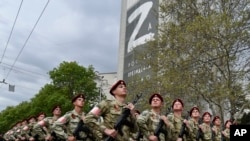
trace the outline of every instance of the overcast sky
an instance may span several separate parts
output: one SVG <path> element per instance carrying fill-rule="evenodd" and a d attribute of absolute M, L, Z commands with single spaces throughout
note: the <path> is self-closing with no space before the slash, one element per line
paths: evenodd
<path fill-rule="evenodd" d="M 47 0 L 16 0 L 1 0 L 0 5 L 0 82 L 4 79 L 8 83 L 15 86 L 15 92 L 10 92 L 8 84 L 0 83 L 0 111 L 4 110 L 7 106 L 15 106 L 23 101 L 27 101 L 34 97 L 45 84 L 50 82 L 48 72 L 54 68 L 58 67 L 63 61 L 76 61 L 80 65 L 87 67 L 92 64 L 96 70 L 102 73 L 117 71 L 119 34 L 121 6 L 121 0 L 50 0 L 39 21 L 37 21 L 47 3 Z M 22 5 L 10 38 L 11 31 L 21 3 L 22 1 Z M 36 21 L 38 22 L 35 28 Z M 34 29 L 32 34 L 33 27 Z"/>

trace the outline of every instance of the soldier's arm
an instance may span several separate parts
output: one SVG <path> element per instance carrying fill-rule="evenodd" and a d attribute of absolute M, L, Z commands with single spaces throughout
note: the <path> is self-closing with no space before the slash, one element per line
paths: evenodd
<path fill-rule="evenodd" d="M 54 122 L 52 126 L 52 130 L 55 132 L 56 136 L 60 137 L 59 138 L 67 140 L 69 135 L 65 132 L 64 128 L 66 123 L 68 123 L 70 119 L 70 116 L 67 112 L 65 115 L 61 117 L 56 121 Z"/>
<path fill-rule="evenodd" d="M 98 132 L 104 133 L 104 131 L 107 127 L 105 125 L 101 124 L 99 124 L 99 120 L 98 122 L 99 117 L 106 113 L 110 107 L 107 106 L 107 102 L 106 101 L 102 101 L 97 105 L 85 116 L 84 123 L 89 127 L 91 128 L 89 129 L 100 131 Z"/>
<path fill-rule="evenodd" d="M 148 138 L 150 135 L 154 135 L 152 134 L 150 134 L 149 129 L 150 129 L 149 126 L 150 126 L 148 122 L 150 114 L 149 111 L 143 111 L 139 116 L 137 119 L 137 124 L 139 128 L 139 129 L 144 136 Z"/>

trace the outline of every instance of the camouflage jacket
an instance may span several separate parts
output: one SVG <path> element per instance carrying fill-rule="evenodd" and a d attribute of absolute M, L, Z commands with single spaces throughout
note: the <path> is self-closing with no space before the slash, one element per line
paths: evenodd
<path fill-rule="evenodd" d="M 178 139 L 179 133 L 180 133 L 183 121 L 183 120 L 182 116 L 181 118 L 179 118 L 173 115 L 175 114 L 171 113 L 167 115 L 167 117 L 170 122 L 170 132 L 168 138 L 168 140 L 172 141 L 176 141 Z"/>
<path fill-rule="evenodd" d="M 213 128 L 214 132 L 213 130 L 214 134 L 214 138 L 215 140 L 213 141 L 221 141 L 222 136 L 221 133 L 221 128 L 214 125 Z"/>
<path fill-rule="evenodd" d="M 224 137 L 225 141 L 230 141 L 230 129 L 228 128 L 227 127 L 224 131 L 225 135 L 224 133 Z"/>
<path fill-rule="evenodd" d="M 149 141 L 148 137 L 151 135 L 154 135 L 154 132 L 159 124 L 161 115 L 156 113 L 151 110 L 149 111 L 150 110 L 146 110 L 142 112 L 137 119 L 137 123 L 139 127 L 139 128 L 143 135 L 143 139 L 146 141 Z M 167 139 L 167 135 L 166 135 L 162 133 L 160 133 L 159 137 L 161 141 L 166 141 Z M 166 127 L 164 123 L 163 127 L 163 131 L 164 130 L 168 132 Z"/>
<path fill-rule="evenodd" d="M 104 136 L 104 131 L 106 128 L 111 129 L 113 129 L 118 119 L 121 115 L 124 108 L 125 104 L 122 104 L 115 100 L 103 100 L 92 109 L 86 116 L 84 122 L 87 126 L 91 128 L 92 130 L 93 135 L 95 135 L 96 140 L 103 140 L 108 137 L 105 134 Z M 117 135 L 115 140 L 118 141 L 122 141 L 129 140 L 131 133 L 136 133 L 138 130 L 138 128 L 136 124 L 136 120 L 135 117 L 130 115 L 127 119 L 132 127 L 130 127 L 126 125 L 124 125 L 120 131 L 123 133 L 118 132 L 118 135 Z M 102 117 L 103 121 L 101 122 L 100 123 L 98 119 L 101 117 Z"/>
<path fill-rule="evenodd" d="M 199 123 L 197 122 L 192 118 L 188 120 L 186 131 L 187 131 L 186 140 L 189 141 L 196 141 L 196 137 L 198 133 L 199 127 Z"/>
<path fill-rule="evenodd" d="M 203 134 L 203 138 L 202 141 L 211 141 L 212 139 L 212 130 L 210 125 L 205 123 L 202 123 L 201 126 Z"/>
<path fill-rule="evenodd" d="M 83 119 L 85 114 L 84 113 L 80 114 L 79 114 L 74 110 L 68 112 L 57 120 L 56 120 L 52 126 L 52 129 L 55 133 L 57 137 L 61 139 L 66 140 L 68 139 L 68 136 L 73 136 L 73 134 L 77 126 L 81 119 Z M 87 133 L 81 133 L 81 138 L 85 138 L 86 141 L 90 140 L 87 137 Z"/>

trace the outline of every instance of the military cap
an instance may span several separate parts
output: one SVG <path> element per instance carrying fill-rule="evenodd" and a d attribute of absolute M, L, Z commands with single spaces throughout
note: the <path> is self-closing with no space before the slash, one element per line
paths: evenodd
<path fill-rule="evenodd" d="M 183 108 L 184 106 L 184 104 L 182 100 L 180 99 L 175 99 L 172 104 L 172 109 L 173 107 L 175 102 L 180 102 L 181 104 Z"/>
<path fill-rule="evenodd" d="M 27 118 L 28 121 L 32 119 L 32 118 L 35 119 L 36 119 L 35 116 L 29 116 L 31 117 Z"/>
<path fill-rule="evenodd" d="M 232 123 L 232 120 L 227 120 L 225 123 L 225 127 L 227 123 L 230 122 Z"/>
<path fill-rule="evenodd" d="M 60 108 L 61 110 L 61 106 L 60 105 L 56 105 L 52 108 L 51 112 L 53 113 L 53 112 L 56 108 Z"/>
<path fill-rule="evenodd" d="M 160 98 L 161 102 L 163 102 L 163 98 L 160 94 L 156 93 L 155 93 L 151 95 L 149 99 L 149 104 L 151 104 L 153 98 L 156 97 Z"/>
<path fill-rule="evenodd" d="M 209 112 L 205 112 L 204 114 L 203 112 L 202 119 L 205 115 L 209 115 L 211 118 L 212 116 Z"/>
<path fill-rule="evenodd" d="M 41 115 L 45 115 L 45 116 L 47 115 L 43 112 L 41 112 L 35 117 L 39 117 Z"/>
<path fill-rule="evenodd" d="M 192 108 L 191 109 L 189 113 L 191 117 L 193 110 L 198 110 L 200 112 L 198 107 L 195 106 Z"/>
<path fill-rule="evenodd" d="M 83 94 L 79 94 L 75 96 L 72 98 L 72 104 L 77 98 L 81 98 L 85 99 L 85 96 Z"/>
<path fill-rule="evenodd" d="M 110 92 L 111 95 L 113 95 L 113 92 L 112 91 L 116 89 L 118 86 L 118 85 L 122 84 L 126 86 L 126 84 L 124 80 L 118 80 L 117 82 L 113 84 L 109 92 Z"/>
<path fill-rule="evenodd" d="M 216 119 L 220 119 L 220 117 L 219 116 L 215 116 L 212 121 L 212 123 L 214 123 Z"/>

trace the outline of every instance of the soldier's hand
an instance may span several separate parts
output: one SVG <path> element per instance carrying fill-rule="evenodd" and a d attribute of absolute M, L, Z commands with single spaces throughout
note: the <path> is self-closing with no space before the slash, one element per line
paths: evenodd
<path fill-rule="evenodd" d="M 117 133 L 118 132 L 114 129 L 110 129 L 106 128 L 104 131 L 105 134 L 114 138 L 116 137 Z"/>
<path fill-rule="evenodd" d="M 160 118 L 162 119 L 167 126 L 169 126 L 169 122 L 168 118 L 164 115 L 163 114 Z"/>
<path fill-rule="evenodd" d="M 158 140 L 157 136 L 151 135 L 149 137 L 149 141 L 158 141 Z"/>
<path fill-rule="evenodd" d="M 126 105 L 126 108 L 130 109 L 131 111 L 134 110 L 134 105 L 132 103 L 128 103 L 130 104 Z"/>
<path fill-rule="evenodd" d="M 177 141 L 182 141 L 182 138 L 177 138 Z"/>
<path fill-rule="evenodd" d="M 73 136 L 68 136 L 68 141 L 76 141 L 76 138 Z"/>

